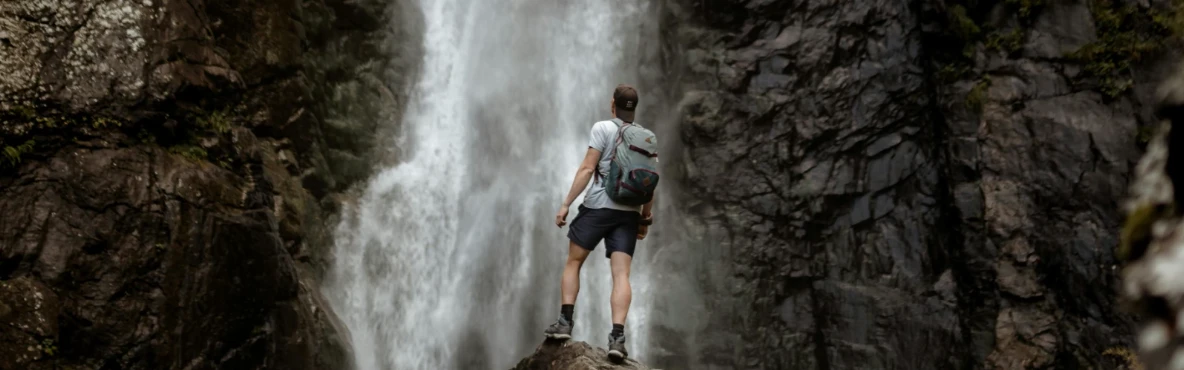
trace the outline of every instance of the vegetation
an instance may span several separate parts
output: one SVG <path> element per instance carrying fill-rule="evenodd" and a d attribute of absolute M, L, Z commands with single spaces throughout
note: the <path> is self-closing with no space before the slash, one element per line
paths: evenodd
<path fill-rule="evenodd" d="M 36 150 L 51 150 L 65 143 L 77 143 L 88 137 L 94 137 L 104 132 L 125 132 L 129 141 L 142 145 L 160 145 L 170 152 L 195 161 L 208 161 L 229 169 L 235 160 L 224 156 L 211 157 L 211 149 L 202 146 L 203 139 L 225 135 L 236 125 L 234 105 L 223 106 L 202 102 L 195 106 L 163 108 L 167 113 L 160 116 L 166 121 L 176 123 L 170 126 L 151 122 L 129 123 L 109 115 L 70 113 L 60 108 L 27 104 L 16 106 L 0 112 L 0 170 L 14 168 L 21 163 L 23 157 Z M 218 108 L 206 110 L 203 106 L 218 106 Z"/>
<path fill-rule="evenodd" d="M 967 95 L 966 100 L 967 107 L 977 112 L 981 113 L 983 109 L 986 98 L 986 93 L 991 84 L 991 81 L 989 77 L 983 77 L 974 86 Z"/>
<path fill-rule="evenodd" d="M 58 348 L 57 348 L 53 339 L 49 338 L 46 338 L 42 340 L 40 347 L 43 353 L 48 356 L 52 357 L 58 352 Z"/>
<path fill-rule="evenodd" d="M 1113 347 L 1104 351 L 1102 355 L 1117 357 L 1125 363 L 1125 369 L 1130 370 L 1143 370 L 1144 367 L 1139 360 L 1138 356 L 1131 349 L 1124 347 Z"/>
<path fill-rule="evenodd" d="M 32 140 L 27 140 L 22 144 L 15 146 L 5 146 L 1 140 L 0 143 L 0 147 L 2 147 L 3 154 L 3 158 L 0 158 L 0 168 L 10 168 L 15 167 L 21 163 L 21 157 L 34 149 L 35 142 Z"/>
<path fill-rule="evenodd" d="M 1115 254 L 1119 261 L 1127 261 L 1141 257 L 1145 251 L 1152 237 L 1151 232 L 1154 222 L 1159 219 L 1174 214 L 1174 205 L 1160 206 L 1147 204 L 1139 207 L 1127 214 L 1121 230 L 1119 247 Z"/>
<path fill-rule="evenodd" d="M 1097 41 L 1090 43 L 1071 53 L 1066 57 L 1083 65 L 1084 77 L 1097 80 L 1097 89 L 1112 98 L 1122 95 L 1134 85 L 1133 68 L 1149 57 L 1161 51 L 1166 47 L 1166 43 L 1178 34 L 1176 30 L 1183 29 L 1179 11 L 1174 10 L 1167 12 L 1152 10 L 1141 10 L 1133 5 L 1125 5 L 1113 0 L 1094 0 L 1091 4 L 1091 11 L 1097 31 Z"/>
<path fill-rule="evenodd" d="M 1031 21 L 1039 10 L 1044 4 L 1044 0 L 1006 0 L 1005 3 L 1015 9 L 1020 20 L 1026 23 Z"/>
<path fill-rule="evenodd" d="M 1136 131 L 1136 140 L 1137 144 L 1141 145 L 1147 145 L 1153 138 L 1156 132 L 1158 125 L 1156 124 L 1145 124 L 1139 126 Z"/>
<path fill-rule="evenodd" d="M 971 41 L 974 41 L 981 33 L 980 27 L 967 14 L 966 8 L 961 5 L 953 5 L 950 9 L 950 16 L 951 30 L 954 35 L 965 42 L 964 49 L 964 55 L 969 56 L 973 51 Z M 966 47 L 970 47 L 969 52 L 965 51 Z"/>
<path fill-rule="evenodd" d="M 217 134 L 223 134 L 229 131 L 231 127 L 231 122 L 229 117 L 231 113 L 229 108 L 224 109 L 212 112 L 197 111 L 190 114 L 190 120 L 195 123 L 199 129 L 211 131 Z"/>
<path fill-rule="evenodd" d="M 203 161 L 208 160 L 208 152 L 203 148 L 197 145 L 187 144 L 180 144 L 168 148 L 168 151 L 194 161 Z"/>
<path fill-rule="evenodd" d="M 988 36 L 985 43 L 985 47 L 989 50 L 999 51 L 1004 53 L 1010 55 L 1022 49 L 1023 44 L 1026 34 L 1023 29 L 1018 27 L 1006 32 L 994 32 Z"/>
<path fill-rule="evenodd" d="M 1010 57 L 1021 50 L 1026 39 L 1028 28 L 1045 4 L 1045 0 L 1006 0 L 1001 3 L 1015 15 L 1018 24 L 1002 28 L 983 22 L 989 10 L 1000 3 L 973 0 L 948 1 L 952 4 L 947 8 L 945 16 L 945 32 L 929 35 L 929 42 L 936 51 L 932 60 L 937 66 L 937 78 L 946 83 L 951 83 L 975 78 L 974 57 L 980 46 L 987 51 L 998 51 Z M 979 76 L 979 80 L 966 95 L 966 106 L 981 113 L 990 83 L 989 77 Z"/>

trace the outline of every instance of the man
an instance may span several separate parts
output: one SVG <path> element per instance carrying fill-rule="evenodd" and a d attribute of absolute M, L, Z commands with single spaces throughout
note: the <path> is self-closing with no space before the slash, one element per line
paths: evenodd
<path fill-rule="evenodd" d="M 630 265 L 637 240 L 644 239 L 652 222 L 651 210 L 653 203 L 652 199 L 642 207 L 619 204 L 607 196 L 604 183 L 620 125 L 633 124 L 638 98 L 637 92 L 633 87 L 622 84 L 615 89 L 610 109 L 615 119 L 596 122 L 591 131 L 591 137 L 585 157 L 578 170 L 569 192 L 558 212 L 555 221 L 559 228 L 565 225 L 570 205 L 585 188 L 596 172 L 597 178 L 589 189 L 568 232 L 569 243 L 568 254 L 561 282 L 562 303 L 560 318 L 545 331 L 546 337 L 556 339 L 570 339 L 573 326 L 573 311 L 579 288 L 579 275 L 582 263 L 603 239 L 611 267 L 613 285 L 611 296 L 611 307 L 613 328 L 609 336 L 609 356 L 618 361 L 627 357 L 625 346 L 624 324 L 631 299 L 631 289 L 629 281 Z"/>

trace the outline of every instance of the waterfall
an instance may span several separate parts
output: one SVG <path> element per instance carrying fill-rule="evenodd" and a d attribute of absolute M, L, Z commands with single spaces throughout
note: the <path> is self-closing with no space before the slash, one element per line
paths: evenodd
<path fill-rule="evenodd" d="M 550 0 L 419 0 L 424 19 L 422 76 L 410 90 L 410 100 L 401 121 L 390 123 L 402 131 L 397 145 L 405 154 L 398 165 L 380 170 L 365 186 L 358 200 L 346 206 L 335 234 L 334 258 L 324 292 L 349 330 L 359 369 L 508 369 L 543 340 L 542 330 L 558 316 L 559 281 L 568 243 L 565 228 L 559 230 L 552 221 L 583 156 L 593 122 L 610 118 L 611 93 L 618 82 L 639 85 L 642 117 L 650 105 L 636 54 L 657 44 L 654 27 L 642 27 L 657 15 L 647 13 L 647 1 L 629 0 L 554 1 Z M 604 347 L 611 327 L 609 301 L 611 278 L 601 244 L 583 267 L 574 338 Z M 633 300 L 627 321 L 631 356 L 645 360 L 648 316 L 652 308 L 650 246 L 662 241 L 640 240 L 632 274 Z M 577 199 L 568 220 L 575 218 Z"/>

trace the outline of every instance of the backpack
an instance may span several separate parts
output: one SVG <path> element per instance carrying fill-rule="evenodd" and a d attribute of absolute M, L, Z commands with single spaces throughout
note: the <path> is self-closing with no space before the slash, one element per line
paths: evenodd
<path fill-rule="evenodd" d="M 615 143 L 611 150 L 610 164 L 605 185 L 605 191 L 609 198 L 618 203 L 633 206 L 644 205 L 652 200 L 659 180 L 657 153 L 658 145 L 655 134 L 651 131 L 636 124 L 626 123 L 615 117 L 612 121 L 619 127 Z M 596 171 L 597 179 L 601 178 L 600 171 Z"/>

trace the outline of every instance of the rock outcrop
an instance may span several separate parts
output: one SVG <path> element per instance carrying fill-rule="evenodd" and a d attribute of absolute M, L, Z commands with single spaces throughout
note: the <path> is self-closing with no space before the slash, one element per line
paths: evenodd
<path fill-rule="evenodd" d="M 632 359 L 627 359 L 623 362 L 617 363 L 609 359 L 605 349 L 595 347 L 585 342 L 575 341 L 553 341 L 549 340 L 540 344 L 534 353 L 520 361 L 512 370 L 646 370 L 651 369 Z"/>
<path fill-rule="evenodd" d="M 1167 81 L 1163 87 L 1162 102 L 1160 112 L 1164 120 L 1150 141 L 1146 153 L 1137 164 L 1129 195 L 1123 205 L 1125 220 L 1122 230 L 1119 255 L 1125 262 L 1122 268 L 1122 296 L 1130 309 L 1139 316 L 1138 352 L 1147 369 L 1184 370 L 1184 333 L 1181 329 L 1181 313 L 1184 308 L 1184 282 L 1179 277 L 1184 268 L 1184 225 L 1178 205 L 1180 190 L 1184 183 L 1180 163 L 1184 139 L 1181 130 L 1184 119 L 1184 72 Z"/>
<path fill-rule="evenodd" d="M 1069 1 L 733 1 L 670 1 L 671 41 L 687 45 L 682 137 L 689 197 L 697 200 L 686 209 L 704 218 L 705 239 L 730 262 L 731 279 L 700 284 L 731 288 L 735 305 L 719 304 L 700 332 L 660 338 L 659 343 L 699 337 L 696 363 L 723 368 L 886 369 L 963 369 L 1114 368 L 1121 360 L 1103 353 L 1133 346 L 1131 319 L 1118 309 L 1115 248 L 1118 244 L 1119 206 L 1146 130 L 1154 121 L 1150 94 L 1165 75 L 1164 61 L 1175 59 L 1164 43 L 1175 40 L 1171 2 Z"/>
<path fill-rule="evenodd" d="M 376 144 L 385 134 L 375 126 L 399 114 L 402 74 L 413 75 L 416 48 L 390 50 L 385 43 L 419 27 L 402 2 L 319 0 L 208 1 L 38 0 L 0 2 L 0 157 L 0 369 L 100 368 L 137 369 L 338 369 L 351 367 L 347 337 L 318 292 L 337 197 L 370 172 Z"/>

